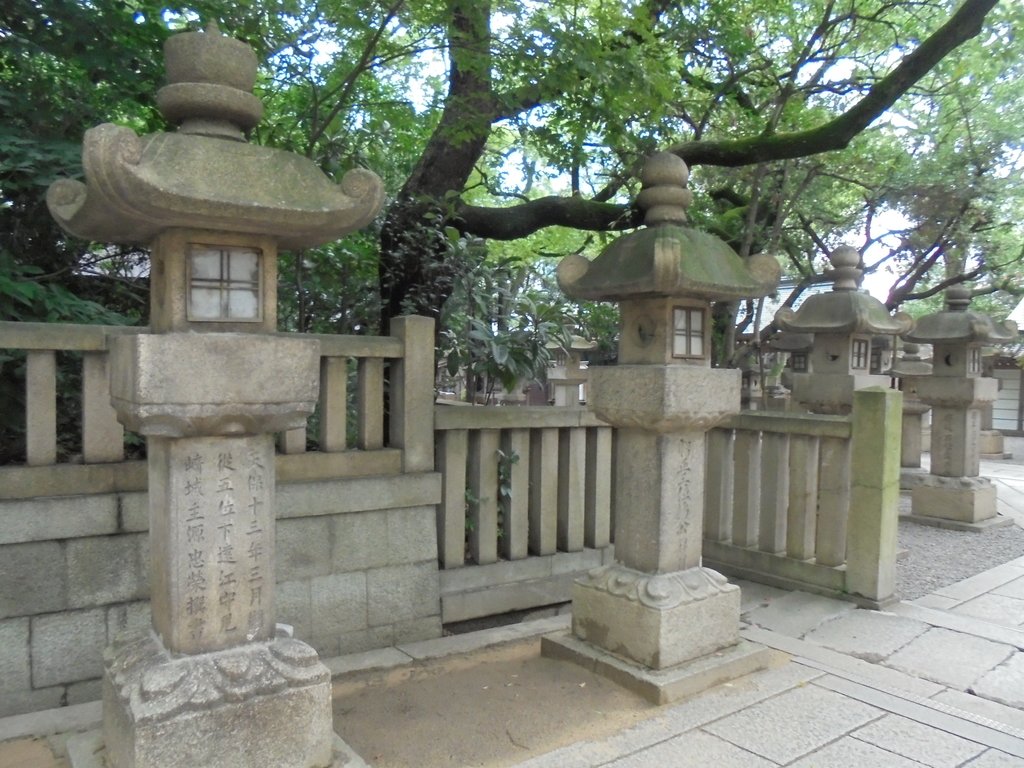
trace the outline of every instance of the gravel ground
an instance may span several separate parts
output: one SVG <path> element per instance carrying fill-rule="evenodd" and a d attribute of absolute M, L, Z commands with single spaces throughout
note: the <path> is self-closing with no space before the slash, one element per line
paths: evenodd
<path fill-rule="evenodd" d="M 913 600 L 943 587 L 1020 557 L 1024 555 L 1024 528 L 1014 525 L 991 529 L 979 533 L 952 531 L 905 521 L 900 521 L 898 539 L 899 548 L 907 552 L 897 561 L 897 591 L 903 600 Z"/>

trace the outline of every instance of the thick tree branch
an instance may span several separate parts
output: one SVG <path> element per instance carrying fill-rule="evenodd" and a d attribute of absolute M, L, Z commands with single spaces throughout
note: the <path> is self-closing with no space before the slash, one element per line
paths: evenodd
<path fill-rule="evenodd" d="M 904 58 L 889 74 L 875 83 L 861 100 L 847 111 L 818 128 L 787 134 L 763 135 L 741 140 L 686 142 L 670 149 L 692 166 L 702 164 L 731 167 L 803 157 L 844 148 L 953 50 L 980 33 L 985 16 L 999 0 L 966 0 L 959 10 L 941 27 Z M 575 198 L 545 198 L 518 206 L 497 208 L 462 206 L 459 210 L 459 228 L 465 233 L 498 239 L 513 239 L 526 236 L 546 226 L 561 225 L 593 231 L 622 228 L 624 208 L 599 202 L 588 202 Z"/>
<path fill-rule="evenodd" d="M 843 149 L 861 132 L 890 107 L 949 53 L 980 33 L 985 16 L 999 0 L 966 0 L 956 13 L 941 27 L 904 58 L 895 69 L 872 86 L 865 97 L 847 111 L 822 126 L 804 131 L 766 137 L 714 142 L 689 142 L 678 145 L 670 149 L 691 166 L 702 164 L 731 167 L 794 158 Z"/>
<path fill-rule="evenodd" d="M 579 196 L 566 197 L 548 196 L 503 209 L 461 204 L 457 209 L 454 224 L 460 231 L 480 237 L 499 240 L 512 240 L 524 237 L 544 227 L 558 225 L 589 231 L 612 231 L 635 228 L 642 222 L 639 211 L 631 207 L 587 200 Z"/>

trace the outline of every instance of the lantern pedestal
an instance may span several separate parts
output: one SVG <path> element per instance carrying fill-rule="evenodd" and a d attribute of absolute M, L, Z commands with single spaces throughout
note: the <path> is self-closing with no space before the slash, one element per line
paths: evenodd
<path fill-rule="evenodd" d="M 910 519 L 920 523 L 958 530 L 976 530 L 1013 524 L 1012 518 L 997 516 L 997 490 L 988 479 L 983 477 L 943 477 L 930 474 L 922 476 L 911 492 L 912 512 Z"/>
<path fill-rule="evenodd" d="M 768 650 L 739 642 L 740 590 L 719 573 L 701 566 L 704 490 L 705 431 L 736 409 L 740 386 L 739 371 L 680 365 L 622 365 L 592 370 L 591 401 L 598 416 L 619 428 L 614 498 L 616 563 L 593 571 L 572 586 L 572 635 L 544 639 L 544 654 L 595 666 L 655 703 L 665 703 L 749 673 L 768 664 Z"/>
<path fill-rule="evenodd" d="M 301 768 L 331 766 L 334 760 L 335 737 L 332 726 L 330 673 L 309 645 L 287 637 L 228 648 L 223 651 L 183 656 L 172 655 L 152 633 L 118 641 L 107 650 L 104 684 L 104 740 L 108 765 L 142 768 L 173 765 L 215 766 L 219 768 L 288 767 Z"/>

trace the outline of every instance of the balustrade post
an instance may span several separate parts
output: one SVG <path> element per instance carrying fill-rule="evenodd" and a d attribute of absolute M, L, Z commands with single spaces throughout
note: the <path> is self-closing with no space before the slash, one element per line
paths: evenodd
<path fill-rule="evenodd" d="M 820 458 L 818 484 L 818 508 L 816 540 L 816 560 L 819 565 L 840 566 L 846 562 L 847 540 L 847 527 L 850 504 L 850 443 L 848 439 L 832 438 L 822 438 L 820 445 Z"/>
<path fill-rule="evenodd" d="M 82 437 L 83 459 L 85 463 L 97 463 L 118 462 L 124 460 L 124 430 L 111 403 L 108 367 L 109 356 L 107 352 L 83 352 L 82 400 Z"/>
<path fill-rule="evenodd" d="M 357 438 L 359 450 L 376 450 L 384 447 L 383 422 L 383 395 L 384 389 L 383 362 L 382 358 L 360 358 L 357 365 Z"/>
<path fill-rule="evenodd" d="M 902 395 L 899 391 L 878 387 L 855 392 L 853 409 L 851 495 L 847 542 L 847 588 L 850 593 L 859 595 L 879 604 L 885 604 L 895 599 L 895 569 L 897 545 Z"/>
<path fill-rule="evenodd" d="M 391 319 L 391 333 L 403 342 L 403 357 L 391 364 L 390 415 L 390 428 L 391 446 L 403 449 L 403 472 L 432 471 L 434 464 L 433 445 L 434 361 L 434 322 L 427 317 L 405 316 Z"/>
<path fill-rule="evenodd" d="M 347 446 L 347 393 L 348 359 L 344 357 L 323 357 L 320 362 L 319 437 L 319 447 L 322 452 L 343 452 Z"/>
<path fill-rule="evenodd" d="M 25 384 L 26 390 L 26 463 L 30 466 L 53 465 L 56 461 L 56 353 L 51 350 L 33 350 L 27 352 L 27 364 Z"/>

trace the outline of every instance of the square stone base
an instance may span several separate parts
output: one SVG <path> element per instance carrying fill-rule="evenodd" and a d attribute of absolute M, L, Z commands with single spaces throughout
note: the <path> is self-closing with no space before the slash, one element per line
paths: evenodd
<path fill-rule="evenodd" d="M 739 640 L 740 590 L 715 571 L 698 567 L 668 574 L 648 574 L 616 565 L 596 569 L 573 585 L 572 631 L 577 638 L 630 662 L 654 669 L 669 668 L 736 644 Z"/>
<path fill-rule="evenodd" d="M 652 670 L 623 660 L 574 637 L 569 632 L 542 637 L 541 653 L 544 657 L 569 661 L 610 680 L 658 705 L 674 702 L 770 666 L 787 657 L 763 646 L 744 640 L 727 648 L 668 669 Z"/>
<path fill-rule="evenodd" d="M 929 475 L 912 489 L 911 502 L 911 510 L 913 518 L 935 518 L 969 524 L 977 524 L 996 517 L 997 513 L 997 490 L 987 479 L 979 477 L 951 478 Z"/>
<path fill-rule="evenodd" d="M 220 768 L 327 768 L 335 759 L 330 674 L 309 645 L 287 637 L 211 653 L 172 657 L 151 632 L 118 642 L 107 650 L 103 697 L 104 711 L 103 738 L 108 768 L 169 768 L 173 766 L 216 766 Z"/>

